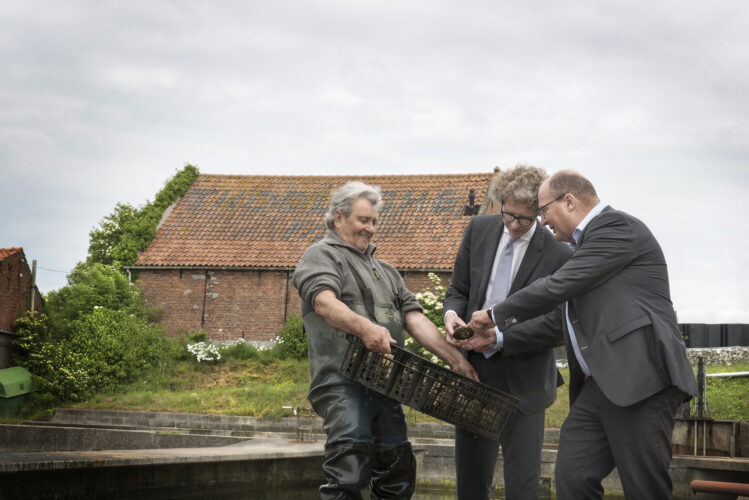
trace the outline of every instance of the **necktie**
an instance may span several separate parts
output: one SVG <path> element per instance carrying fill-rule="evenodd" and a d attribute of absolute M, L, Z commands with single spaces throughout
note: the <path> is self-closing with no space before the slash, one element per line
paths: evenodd
<path fill-rule="evenodd" d="M 490 296 L 485 305 L 485 308 L 491 307 L 505 299 L 511 285 L 512 267 L 514 248 L 514 243 L 518 240 L 508 235 L 509 240 L 500 255 L 493 281 Z M 484 357 L 488 359 L 498 351 L 493 348 L 483 353 Z"/>
<path fill-rule="evenodd" d="M 518 239 L 508 236 L 509 240 L 502 252 L 496 269 L 489 301 L 487 306 L 490 307 L 502 301 L 506 298 L 511 285 L 512 267 L 514 244 Z"/>

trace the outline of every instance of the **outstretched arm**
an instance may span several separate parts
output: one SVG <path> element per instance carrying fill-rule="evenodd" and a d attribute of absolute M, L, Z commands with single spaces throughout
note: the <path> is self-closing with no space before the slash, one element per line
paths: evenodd
<path fill-rule="evenodd" d="M 453 371 L 473 379 L 479 381 L 478 375 L 473 368 L 457 349 L 449 345 L 436 326 L 422 313 L 418 311 L 411 311 L 406 314 L 405 321 L 406 330 L 425 348 L 436 355 L 447 363 Z"/>

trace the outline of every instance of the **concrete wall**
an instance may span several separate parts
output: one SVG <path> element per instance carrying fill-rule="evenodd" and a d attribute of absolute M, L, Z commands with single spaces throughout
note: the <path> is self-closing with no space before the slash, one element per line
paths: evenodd
<path fill-rule="evenodd" d="M 224 446 L 246 441 L 248 437 L 238 437 L 171 433 L 137 430 L 123 430 L 19 425 L 0 425 L 0 453 L 19 452 L 40 452 L 86 450 L 123 450 L 146 449 L 191 448 Z"/>
<path fill-rule="evenodd" d="M 0 470 L 0 500 L 52 499 L 59 500 L 101 499 L 202 500 L 208 498 L 252 498 L 256 500 L 275 500 L 281 498 L 305 498 L 297 496 L 287 496 L 286 491 L 297 495 L 304 492 L 314 491 L 321 482 L 322 453 L 312 456 L 258 458 L 252 457 L 226 458 L 222 460 L 192 460 L 188 457 L 136 460 L 121 452 L 122 456 L 105 460 L 71 460 L 58 456 L 59 463 L 52 468 L 26 469 L 19 467 L 12 471 Z"/>
<path fill-rule="evenodd" d="M 250 417 L 223 415 L 207 415 L 160 412 L 140 412 L 60 409 L 51 419 L 50 424 L 62 425 L 74 423 L 79 426 L 140 427 L 162 430 L 169 429 L 206 434 L 213 432 L 219 432 L 258 437 L 263 435 L 286 439 L 294 439 L 296 429 L 305 429 L 304 441 L 317 440 L 309 445 L 321 451 L 324 438 L 321 427 L 321 419 L 314 417 L 288 417 L 278 420 L 267 420 Z M 418 476 L 419 482 L 430 481 L 434 484 L 455 480 L 454 449 L 453 445 L 454 429 L 451 425 L 435 422 L 409 422 L 409 436 L 412 440 L 417 456 Z M 701 494 L 696 496 L 689 491 L 689 483 L 695 479 L 716 481 L 749 482 L 749 458 L 707 457 L 675 455 L 670 472 L 674 485 L 675 498 L 694 498 L 707 499 L 724 497 Z M 558 429 L 547 429 L 541 467 L 542 476 L 553 481 L 556 452 L 553 445 L 558 441 Z M 611 491 L 620 491 L 622 486 L 615 470 L 604 481 L 604 488 Z M 235 484 L 233 464 L 224 471 L 222 466 L 214 465 L 212 473 L 227 476 L 228 485 Z M 495 485 L 499 486 L 503 481 L 503 460 L 499 455 L 495 467 Z M 308 472 L 313 479 L 311 484 L 319 484 L 319 459 L 317 469 L 305 469 L 309 464 L 303 466 L 300 477 Z M 171 475 L 179 470 L 164 469 L 157 472 L 165 475 L 168 485 Z M 194 470 L 204 481 L 211 481 L 205 470 Z M 104 478 L 124 484 L 120 477 Z M 243 442 L 241 446 L 262 440 L 253 439 Z M 4 439 L 13 439 L 13 433 L 9 431 Z M 279 477 L 284 478 L 288 472 L 278 471 Z M 715 433 L 724 427 L 717 424 Z M 131 480 L 143 481 L 142 476 Z M 157 474 L 155 467 L 150 473 Z M 261 472 L 265 465 L 259 464 Z M 160 452 L 159 457 L 167 456 Z M 142 474 L 149 474 L 145 469 Z"/>
<path fill-rule="evenodd" d="M 696 433 L 696 455 L 704 456 L 749 457 L 749 422 L 717 421 L 697 421 L 686 419 L 676 419 L 673 436 L 673 451 L 678 454 L 695 455 L 695 431 Z"/>

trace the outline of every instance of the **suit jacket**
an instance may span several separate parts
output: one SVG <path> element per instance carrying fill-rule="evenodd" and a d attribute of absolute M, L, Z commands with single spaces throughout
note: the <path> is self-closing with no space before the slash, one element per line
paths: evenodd
<path fill-rule="evenodd" d="M 522 356 L 508 357 L 506 350 L 502 355 L 496 354 L 488 360 L 493 363 L 502 363 L 508 390 L 512 395 L 519 398 L 519 409 L 527 414 L 541 411 L 553 403 L 556 396 L 556 389 L 559 379 L 552 347 L 563 344 L 560 317 L 537 320 L 522 327 L 537 325 L 541 331 L 538 336 L 522 335 L 525 340 L 522 348 L 514 348 L 513 354 L 526 354 Z M 458 251 L 454 265 L 451 284 L 446 294 L 444 309 L 454 311 L 467 322 L 475 311 L 483 306 L 494 259 L 504 227 L 501 215 L 477 215 L 469 223 Z M 556 241 L 549 231 L 538 223 L 510 289 L 510 294 L 539 278 L 555 271 L 565 262 L 570 253 L 569 247 Z M 490 379 L 481 381 L 495 386 Z"/>
<path fill-rule="evenodd" d="M 582 356 L 601 390 L 610 401 L 620 406 L 632 405 L 672 385 L 692 395 L 697 395 L 696 381 L 687 357 L 670 297 L 668 274 L 665 259 L 659 244 L 643 222 L 627 214 L 608 207 L 590 221 L 580 237 L 576 250 L 565 264 L 556 272 L 531 284 L 493 307 L 494 318 L 500 326 L 518 323 L 548 311 L 568 300 L 571 320 Z M 565 337 L 570 365 L 570 403 L 574 402 L 585 379 L 572 350 L 566 324 L 564 320 Z"/>

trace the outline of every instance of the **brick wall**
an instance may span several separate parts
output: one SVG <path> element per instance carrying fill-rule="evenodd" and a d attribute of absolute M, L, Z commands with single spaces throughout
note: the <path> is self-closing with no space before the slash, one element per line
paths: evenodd
<path fill-rule="evenodd" d="M 217 270 L 145 270 L 140 272 L 138 283 L 149 306 L 163 309 L 158 319 L 172 336 L 203 330 L 209 333 L 212 340 L 233 340 L 243 338 L 247 340 L 262 341 L 274 340 L 289 315 L 301 315 L 300 297 L 290 281 L 291 273 L 283 271 Z M 415 293 L 433 286 L 425 273 L 406 272 L 404 279 L 408 288 Z M 443 285 L 449 285 L 450 273 L 440 273 Z"/>
<path fill-rule="evenodd" d="M 414 294 L 421 292 L 428 289 L 434 292 L 434 287 L 426 272 L 404 272 L 403 274 L 406 287 Z M 450 284 L 452 272 L 441 272 L 439 273 L 434 273 L 441 279 L 441 286 L 447 288 Z"/>
<path fill-rule="evenodd" d="M 144 297 L 149 306 L 163 308 L 159 319 L 167 328 L 170 336 L 201 330 L 208 332 L 212 340 L 230 340 L 241 339 L 262 341 L 273 340 L 288 316 L 300 313 L 300 303 L 296 290 L 287 279 L 287 271 L 209 270 L 162 270 L 158 271 L 140 271 L 139 284 L 144 292 Z M 287 307 L 284 309 L 284 298 L 288 296 Z"/>
<path fill-rule="evenodd" d="M 14 323 L 28 308 L 30 294 L 31 273 L 23 252 L 19 251 L 0 261 L 0 330 L 14 332 Z M 40 311 L 42 306 L 41 296 L 36 288 L 34 288 L 35 298 L 35 310 Z"/>

